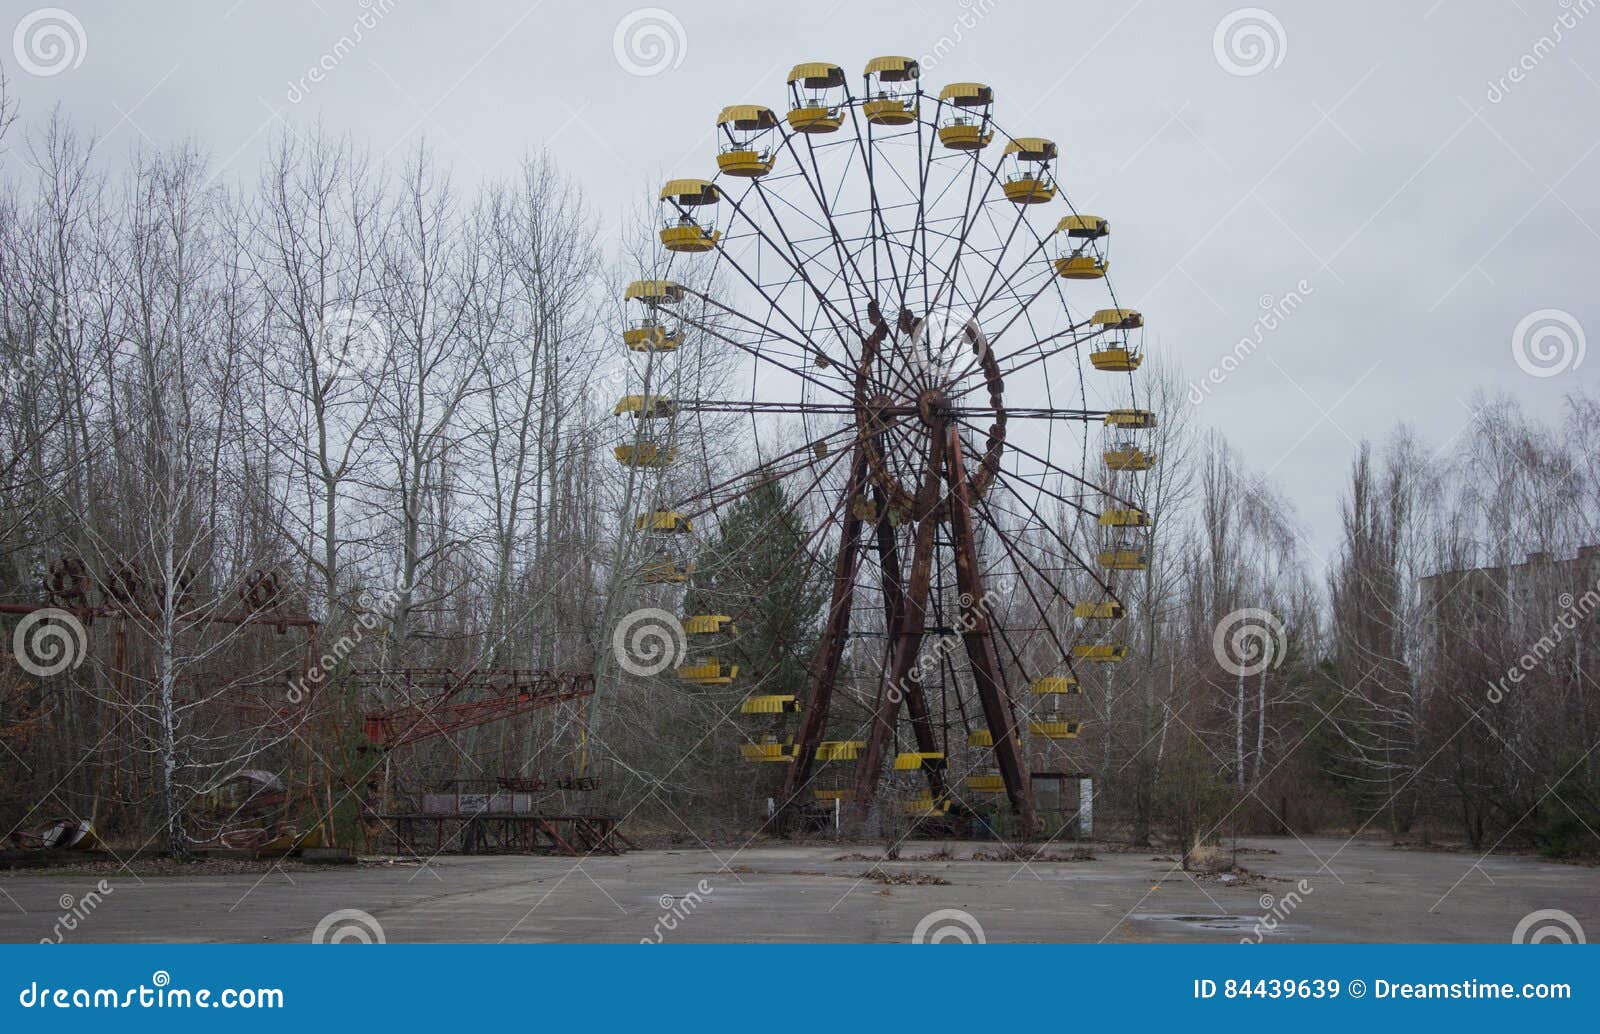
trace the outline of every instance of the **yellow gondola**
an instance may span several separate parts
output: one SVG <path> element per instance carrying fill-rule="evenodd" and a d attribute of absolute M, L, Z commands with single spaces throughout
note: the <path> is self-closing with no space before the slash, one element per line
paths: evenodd
<path fill-rule="evenodd" d="M 1098 524 L 1103 527 L 1117 527 L 1146 528 L 1151 526 L 1152 522 L 1148 514 L 1137 508 L 1115 508 L 1103 512 L 1099 515 Z"/>
<path fill-rule="evenodd" d="M 693 565 L 673 559 L 664 559 L 646 562 L 641 569 L 642 580 L 649 584 L 683 584 L 688 582 L 693 574 Z"/>
<path fill-rule="evenodd" d="M 719 635 L 737 635 L 737 628 L 731 616 L 719 614 L 700 614 L 686 617 L 680 622 L 686 635 L 696 636 Z"/>
<path fill-rule="evenodd" d="M 740 705 L 740 713 L 747 715 L 766 715 L 798 713 L 799 707 L 797 698 L 790 695 L 758 695 L 746 698 Z"/>
<path fill-rule="evenodd" d="M 831 762 L 853 762 L 858 760 L 860 752 L 865 748 L 865 741 L 853 740 L 842 741 L 821 741 L 815 751 L 814 756 L 816 761 Z"/>
<path fill-rule="evenodd" d="M 659 234 L 662 245 L 669 251 L 681 253 L 702 253 L 712 250 L 720 239 L 720 234 L 710 222 L 702 222 L 694 210 L 715 205 L 721 198 L 719 189 L 710 181 L 698 179 L 675 179 L 669 181 L 660 189 L 659 200 L 661 206 L 662 224 Z"/>
<path fill-rule="evenodd" d="M 1069 676 L 1048 676 L 1034 680 L 1030 686 L 1030 692 L 1036 695 L 1050 696 L 1068 694 L 1081 694 L 1081 687 L 1076 678 Z"/>
<path fill-rule="evenodd" d="M 875 57 L 866 64 L 864 75 L 866 100 L 863 105 L 863 114 L 870 124 L 882 126 L 897 126 L 909 124 L 917 119 L 919 112 L 917 98 L 917 81 L 920 75 L 920 67 L 915 59 L 899 56 Z"/>
<path fill-rule="evenodd" d="M 1092 315 L 1091 322 L 1102 328 L 1102 334 L 1094 340 L 1091 353 L 1091 362 L 1096 369 L 1114 372 L 1130 372 L 1138 369 L 1142 362 L 1142 349 L 1130 337 L 1133 331 L 1142 329 L 1144 325 L 1142 314 L 1136 310 L 1118 308 L 1099 310 Z"/>
<path fill-rule="evenodd" d="M 1113 409 L 1106 414 L 1103 421 L 1107 427 L 1113 427 L 1125 429 L 1153 429 L 1156 425 L 1156 418 L 1153 412 L 1140 409 Z"/>
<path fill-rule="evenodd" d="M 624 466 L 639 468 L 662 468 L 670 465 L 675 461 L 676 449 L 663 443 L 648 441 L 640 441 L 634 443 L 618 445 L 613 450 L 616 460 Z"/>
<path fill-rule="evenodd" d="M 1064 279 L 1075 280 L 1099 279 L 1106 276 L 1110 264 L 1106 244 L 1109 234 L 1109 223 L 1102 217 L 1090 215 L 1069 215 L 1061 219 L 1056 228 L 1056 234 L 1063 237 L 1066 243 L 1062 246 L 1054 263 L 1057 275 Z"/>
<path fill-rule="evenodd" d="M 628 395 L 622 397 L 614 407 L 613 414 L 619 416 L 629 413 L 637 419 L 654 419 L 671 417 L 675 411 L 672 400 L 664 396 L 656 395 Z"/>
<path fill-rule="evenodd" d="M 943 88 L 939 95 L 940 104 L 951 106 L 955 111 L 941 120 L 938 131 L 940 141 L 945 147 L 956 150 L 975 151 L 986 147 L 995 135 L 990 120 L 994 91 L 987 85 L 969 82 L 951 84 Z"/>
<path fill-rule="evenodd" d="M 817 134 L 834 132 L 842 126 L 844 116 L 842 108 L 845 92 L 846 74 L 840 66 L 825 62 L 810 62 L 797 65 L 790 71 L 787 81 L 791 90 L 792 106 L 785 118 L 795 132 Z"/>
<path fill-rule="evenodd" d="M 990 775 L 970 775 L 965 778 L 964 784 L 969 791 L 976 793 L 1004 793 L 1006 789 L 1003 777 L 997 774 Z"/>
<path fill-rule="evenodd" d="M 777 155 L 771 146 L 772 132 L 778 125 L 777 117 L 771 109 L 761 105 L 744 104 L 727 106 L 718 114 L 717 125 L 724 137 L 717 159 L 719 169 L 727 175 L 745 178 L 757 178 L 768 174 L 773 167 Z"/>
<path fill-rule="evenodd" d="M 791 742 L 781 742 L 770 736 L 763 736 L 755 741 L 741 744 L 740 751 L 743 758 L 750 761 L 782 763 L 795 761 L 795 749 Z"/>
<path fill-rule="evenodd" d="M 663 352 L 676 350 L 681 344 L 681 333 L 675 325 L 670 325 L 652 315 L 629 321 L 622 334 L 623 343 L 632 351 L 639 352 L 659 351 Z"/>
<path fill-rule="evenodd" d="M 739 666 L 712 656 L 695 659 L 679 667 L 676 672 L 680 680 L 697 685 L 730 685 L 738 675 Z"/>
<path fill-rule="evenodd" d="M 1010 141 L 1005 148 L 1003 164 L 1005 178 L 1002 184 L 1003 192 L 1008 199 L 1018 204 L 1036 204 L 1048 202 L 1054 198 L 1057 189 L 1052 169 L 1058 153 L 1056 144 L 1048 139 L 1035 137 L 1022 137 Z"/>
<path fill-rule="evenodd" d="M 1116 663 L 1125 659 L 1128 651 L 1124 644 L 1112 642 L 1086 644 L 1076 644 L 1071 648 L 1075 659 L 1099 663 Z"/>
<path fill-rule="evenodd" d="M 1081 722 L 1047 720 L 1041 721 L 1030 721 L 1029 728 L 1030 732 L 1041 737 L 1054 740 L 1076 738 L 1079 734 L 1081 727 Z"/>
<path fill-rule="evenodd" d="M 942 797 L 936 800 L 926 791 L 922 794 L 901 803 L 901 809 L 904 814 L 913 818 L 926 818 L 941 817 L 949 813 L 952 803 L 948 798 Z"/>
<path fill-rule="evenodd" d="M 1097 558 L 1100 565 L 1108 570 L 1131 571 L 1147 570 L 1149 565 L 1148 551 L 1144 547 L 1126 543 L 1120 543 L 1108 549 L 1100 551 Z"/>
<path fill-rule="evenodd" d="M 681 284 L 668 280 L 641 280 L 632 282 L 625 288 L 624 299 L 628 301 L 638 301 L 650 307 L 679 304 L 685 297 L 685 292 Z"/>
<path fill-rule="evenodd" d="M 941 767 L 946 763 L 945 755 L 941 752 L 903 752 L 896 755 L 893 765 L 895 771 L 915 771 L 927 768 Z"/>
<path fill-rule="evenodd" d="M 664 534 L 684 534 L 693 531 L 692 519 L 676 511 L 659 510 L 635 516 L 635 530 Z"/>
<path fill-rule="evenodd" d="M 966 741 L 968 747 L 991 748 L 995 745 L 992 732 L 987 729 L 977 729 L 968 733 Z"/>
<path fill-rule="evenodd" d="M 1075 604 L 1073 612 L 1075 618 L 1085 620 L 1119 620 L 1125 616 L 1125 610 L 1120 602 L 1110 601 L 1103 602 L 1080 602 Z"/>
<path fill-rule="evenodd" d="M 1120 442 L 1103 452 L 1103 459 L 1108 469 L 1114 471 L 1143 471 L 1151 469 L 1156 464 L 1156 455 L 1152 452 L 1147 452 L 1133 442 Z"/>

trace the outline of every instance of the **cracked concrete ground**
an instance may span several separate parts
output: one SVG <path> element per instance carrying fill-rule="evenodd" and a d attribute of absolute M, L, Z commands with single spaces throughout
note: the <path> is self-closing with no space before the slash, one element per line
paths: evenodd
<path fill-rule="evenodd" d="M 901 860 L 877 865 L 854 857 L 879 853 L 874 845 L 760 845 L 738 850 L 648 850 L 582 860 L 547 857 L 442 857 L 427 865 L 338 866 L 310 871 L 159 877 L 60 871 L 0 875 L 0 941 L 54 940 L 68 895 L 76 904 L 105 877 L 112 889 L 64 939 L 71 942 L 305 942 L 324 918 L 346 908 L 371 914 L 389 942 L 670 942 L 905 942 L 928 915 L 944 908 L 967 912 L 989 942 L 1239 942 L 1508 942 L 1521 918 L 1540 909 L 1559 909 L 1600 935 L 1600 871 L 1532 859 L 1392 848 L 1387 842 L 1336 838 L 1252 838 L 1241 842 L 1238 863 L 1251 874 L 1238 883 L 1186 875 L 1160 852 L 1093 847 L 1093 861 L 972 861 L 973 851 L 995 852 L 996 844 L 907 844 Z M 971 933 L 966 919 L 946 916 L 934 922 L 934 932 Z M 929 859 L 944 846 L 952 857 Z"/>

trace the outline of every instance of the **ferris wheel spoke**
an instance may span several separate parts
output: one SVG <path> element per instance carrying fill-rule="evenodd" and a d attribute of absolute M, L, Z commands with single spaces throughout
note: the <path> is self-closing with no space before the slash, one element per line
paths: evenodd
<path fill-rule="evenodd" d="M 786 453 L 748 469 L 675 502 L 674 508 L 692 518 L 710 512 L 748 494 L 764 484 L 785 479 L 803 471 L 816 469 L 820 458 L 817 452 L 819 446 L 826 448 L 828 442 L 846 435 L 854 436 L 854 426 L 846 425 Z M 838 461 L 837 457 L 818 474 L 819 480 L 827 474 Z M 709 503 L 691 511 L 689 507 L 709 499 Z M 784 469 L 781 464 L 794 460 L 804 460 Z M 723 489 L 738 489 L 718 496 Z"/>
<path fill-rule="evenodd" d="M 1053 579 L 1030 558 L 1019 552 L 1009 536 L 995 519 L 986 500 L 980 497 L 976 502 L 977 511 L 984 518 L 986 526 L 1000 541 L 1002 548 L 1021 574 L 1023 565 L 1038 575 L 1045 584 L 1051 584 Z M 1062 643 L 1054 627 L 1049 621 L 1049 605 L 1039 599 L 1032 586 L 1024 576 L 1018 578 L 1051 639 L 1060 653 L 1061 660 L 1071 671 L 1070 648 Z M 1026 679 L 1027 671 L 1013 649 L 1014 660 Z M 1003 626 L 997 626 L 1004 637 Z"/>
<path fill-rule="evenodd" d="M 1019 445 L 1014 441 L 1007 440 L 1006 448 L 1040 464 L 1047 469 L 1074 481 L 1097 494 L 1103 495 L 1127 508 L 1137 508 L 1135 504 L 1113 493 L 1107 489 L 1071 471 L 1059 466 Z M 977 426 L 958 417 L 957 421 L 976 431 Z M 1080 511 L 1089 515 L 1098 516 L 1098 514 L 1080 506 Z"/>
<path fill-rule="evenodd" d="M 786 364 L 758 347 L 754 347 L 724 333 L 718 328 L 698 321 L 689 316 L 678 316 L 680 322 L 729 345 L 733 346 L 761 361 L 768 363 L 816 386 L 847 399 L 854 398 L 849 392 L 839 386 L 822 381 L 795 367 Z M 728 314 L 747 321 L 769 335 L 789 343 L 799 345 L 799 343 L 751 318 L 720 304 L 708 296 L 691 291 L 685 291 Z"/>
<path fill-rule="evenodd" d="M 1083 558 L 1039 512 L 1010 482 L 1010 478 L 1003 475 L 995 480 L 1029 513 L 1033 520 L 1060 545 L 1068 557 L 1106 593 L 1108 598 L 1117 599 L 1115 590 L 1099 573 L 1096 569 Z M 1006 510 L 989 500 L 985 505 L 994 505 L 1002 511 Z M 1022 514 L 1013 514 L 1013 516 L 1023 519 Z"/>

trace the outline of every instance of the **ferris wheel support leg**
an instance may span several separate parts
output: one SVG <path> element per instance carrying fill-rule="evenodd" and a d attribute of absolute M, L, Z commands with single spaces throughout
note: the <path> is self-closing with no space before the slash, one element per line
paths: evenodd
<path fill-rule="evenodd" d="M 1029 776 L 1021 751 L 1020 740 L 1005 688 L 1004 678 L 987 613 L 988 607 L 979 573 L 972 511 L 958 428 L 953 422 L 947 430 L 945 454 L 951 513 L 951 532 L 955 556 L 957 587 L 964 600 L 961 617 L 964 644 L 969 657 L 986 723 L 994 739 L 993 751 L 1011 803 L 1021 820 L 1025 839 L 1034 837 L 1038 824 Z"/>
<path fill-rule="evenodd" d="M 825 730 L 834 686 L 848 632 L 856 577 L 859 564 L 862 521 L 851 506 L 851 498 L 865 487 L 867 476 L 866 452 L 856 444 L 850 476 L 845 486 L 839 549 L 836 558 L 831 602 L 826 625 L 811 667 L 810 682 L 795 740 L 795 760 L 787 769 L 779 809 L 787 809 L 797 802 L 809 781 L 817 747 Z"/>
<path fill-rule="evenodd" d="M 919 682 L 909 676 L 918 659 L 926 625 L 926 614 L 936 542 L 937 516 L 934 510 L 939 498 L 939 472 L 943 461 L 944 445 L 942 439 L 934 437 L 922 483 L 917 496 L 917 520 L 910 577 L 901 597 L 900 620 L 891 637 L 891 666 L 881 687 L 866 747 L 860 759 L 853 806 L 857 819 L 866 819 L 881 775 L 884 758 L 893 736 L 900 704 L 903 698 L 916 696 L 925 722 L 928 717 Z"/>

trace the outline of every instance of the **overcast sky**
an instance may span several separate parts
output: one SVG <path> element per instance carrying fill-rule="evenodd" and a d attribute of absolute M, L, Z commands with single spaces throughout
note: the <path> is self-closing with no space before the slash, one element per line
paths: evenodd
<path fill-rule="evenodd" d="M 980 79 L 996 89 L 996 118 L 1010 133 L 1047 135 L 1062 143 L 1061 179 L 1079 207 L 1111 219 L 1117 294 L 1146 313 L 1152 345 L 1174 357 L 1197 384 L 1245 337 L 1253 352 L 1204 393 L 1197 416 L 1225 433 L 1294 503 L 1316 558 L 1335 546 L 1337 496 L 1356 442 L 1405 419 L 1440 446 L 1467 427 L 1474 390 L 1498 389 L 1551 413 L 1571 389 L 1594 385 L 1600 357 L 1577 365 L 1582 328 L 1600 333 L 1600 13 L 1591 0 L 1269 2 L 1265 9 L 1190 0 L 1099 3 L 1008 0 L 822 0 L 784 4 L 667 0 L 660 10 L 612 0 L 424 3 L 419 0 L 199 0 L 191 3 L 66 0 L 65 12 L 4 0 L 0 53 L 27 130 L 57 106 L 116 150 L 194 139 L 231 173 L 250 177 L 272 131 L 321 121 L 397 156 L 425 136 L 462 179 L 509 174 L 522 152 L 543 147 L 581 181 L 610 233 L 664 175 L 710 175 L 714 114 L 727 102 L 783 104 L 784 72 L 798 60 L 833 60 L 854 76 L 873 54 L 926 55 L 925 86 Z M 1301 293 L 1300 306 L 1254 347 L 1262 305 Z"/>

